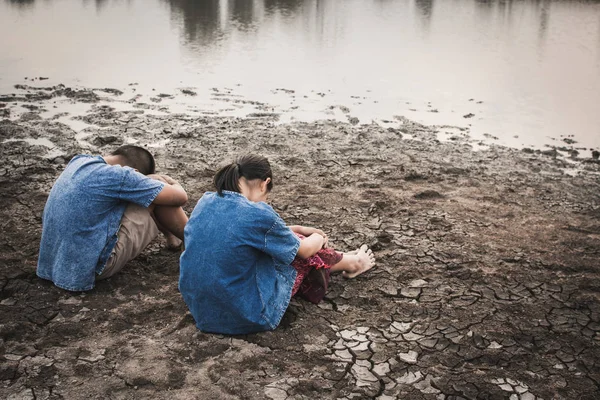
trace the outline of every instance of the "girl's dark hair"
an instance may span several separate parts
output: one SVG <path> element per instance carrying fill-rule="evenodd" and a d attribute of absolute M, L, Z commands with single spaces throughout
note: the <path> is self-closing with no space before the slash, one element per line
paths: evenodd
<path fill-rule="evenodd" d="M 267 184 L 267 190 L 271 191 L 273 186 L 272 177 L 272 172 L 269 161 L 264 157 L 256 155 L 245 155 L 240 157 L 234 162 L 220 169 L 216 174 L 214 178 L 214 184 L 219 195 L 224 191 L 240 192 L 239 184 L 239 180 L 242 176 L 248 180 L 259 179 L 263 181 L 271 177 L 271 181 Z"/>

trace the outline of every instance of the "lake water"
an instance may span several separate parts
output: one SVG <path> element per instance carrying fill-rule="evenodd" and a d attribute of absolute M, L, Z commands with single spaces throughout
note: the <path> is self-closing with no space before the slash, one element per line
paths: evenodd
<path fill-rule="evenodd" d="M 124 99 L 140 94 L 144 99 L 160 93 L 180 94 L 165 105 L 243 115 L 256 106 L 250 99 L 274 105 L 266 110 L 281 113 L 283 119 L 345 118 L 356 117 L 363 123 L 391 120 L 395 114 L 429 124 L 469 126 L 471 136 L 514 146 L 560 145 L 563 138 L 572 135 L 580 147 L 600 147 L 600 2 L 525 0 L 210 0 L 0 0 L 0 93 L 14 92 L 13 85 L 19 83 L 46 86 L 61 83 L 86 87 L 112 87 L 125 90 Z M 181 95 L 182 88 L 190 88 L 197 96 Z M 49 77 L 48 81 L 31 81 L 24 78 Z"/>

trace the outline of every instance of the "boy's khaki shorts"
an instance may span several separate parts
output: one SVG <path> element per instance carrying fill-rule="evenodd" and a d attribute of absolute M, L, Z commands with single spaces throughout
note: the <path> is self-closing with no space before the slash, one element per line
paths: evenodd
<path fill-rule="evenodd" d="M 116 244 L 101 274 L 97 276 L 97 280 L 107 279 L 121 270 L 125 264 L 140 254 L 149 243 L 157 237 L 159 230 L 149 210 L 136 204 L 130 203 L 127 207 L 122 218 L 120 228 L 117 235 L 118 239 Z"/>

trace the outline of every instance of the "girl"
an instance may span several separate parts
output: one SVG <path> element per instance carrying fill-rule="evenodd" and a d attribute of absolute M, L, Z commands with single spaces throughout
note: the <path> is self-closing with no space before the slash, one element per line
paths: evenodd
<path fill-rule="evenodd" d="M 330 271 L 343 273 L 345 277 L 352 278 L 372 268 L 375 259 L 371 251 L 365 245 L 353 253 L 342 254 L 326 248 L 327 238 L 322 230 L 300 226 L 286 226 L 283 220 L 265 201 L 273 186 L 271 166 L 266 158 L 248 154 L 218 171 L 214 179 L 217 192 L 206 192 L 198 202 L 184 230 L 185 251 L 181 255 L 179 289 L 201 331 L 228 334 L 241 334 L 276 329 L 289 304 L 291 296 L 300 291 L 313 301 L 320 300 L 324 294 Z"/>

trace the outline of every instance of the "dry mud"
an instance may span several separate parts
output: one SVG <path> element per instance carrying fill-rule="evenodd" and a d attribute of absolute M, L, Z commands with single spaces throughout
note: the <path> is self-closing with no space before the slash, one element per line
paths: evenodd
<path fill-rule="evenodd" d="M 399 117 L 396 128 L 330 122 L 277 124 L 274 114 L 244 119 L 167 114 L 149 115 L 140 104 L 140 110 L 122 111 L 96 104 L 101 91 L 79 91 L 56 86 L 30 95 L 0 96 L 0 169 L 0 398 L 15 399 L 395 399 L 600 399 L 600 167 L 594 159 L 568 160 L 555 151 L 543 153 L 495 147 L 476 153 L 461 135 L 446 144 L 436 141 L 436 128 L 422 126 Z M 187 212 L 210 186 L 213 173 L 222 161 L 250 151 L 269 157 L 275 170 L 275 186 L 271 202 L 287 222 L 322 227 L 339 250 L 351 250 L 367 242 L 379 258 L 376 269 L 350 282 L 336 275 L 325 301 L 318 306 L 294 299 L 278 330 L 235 338 L 198 332 L 177 290 L 178 254 L 165 251 L 162 237 L 118 275 L 86 293 L 69 293 L 35 277 L 43 207 L 52 184 L 72 155 L 82 152 L 106 153 L 125 141 L 154 146 L 159 170 L 180 180 L 190 194 Z M 78 119 L 90 125 L 81 135 L 56 119 L 39 116 L 45 101 L 58 97 L 94 104 L 91 111 Z M 15 118 L 14 109 L 25 106 L 32 111 Z"/>

